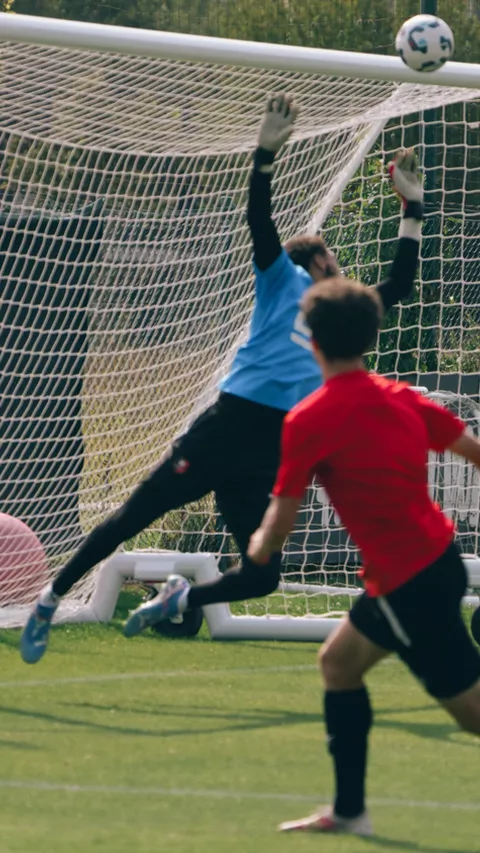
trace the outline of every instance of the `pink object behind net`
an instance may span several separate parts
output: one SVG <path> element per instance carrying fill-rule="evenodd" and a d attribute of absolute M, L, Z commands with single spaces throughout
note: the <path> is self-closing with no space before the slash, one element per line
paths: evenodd
<path fill-rule="evenodd" d="M 39 591 L 46 583 L 48 579 L 48 567 L 47 560 L 43 547 L 35 534 L 24 522 L 4 513 L 0 513 L 0 606 L 29 603 L 34 601 Z"/>

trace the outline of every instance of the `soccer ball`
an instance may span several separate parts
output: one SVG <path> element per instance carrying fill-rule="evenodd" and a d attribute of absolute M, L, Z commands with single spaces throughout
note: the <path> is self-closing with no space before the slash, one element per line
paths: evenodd
<path fill-rule="evenodd" d="M 454 39 L 451 29 L 445 21 L 433 15 L 421 14 L 409 19 L 403 24 L 396 37 L 395 46 L 397 52 L 405 64 L 415 71 L 430 72 L 439 68 L 447 61 L 452 58 L 454 51 Z"/>

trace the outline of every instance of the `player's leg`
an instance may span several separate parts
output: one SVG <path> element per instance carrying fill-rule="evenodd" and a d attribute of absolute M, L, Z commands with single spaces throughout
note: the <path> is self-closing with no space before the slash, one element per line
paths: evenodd
<path fill-rule="evenodd" d="M 191 429 L 174 444 L 171 450 L 157 467 L 135 490 L 126 502 L 88 535 L 78 550 L 57 575 L 52 585 L 43 591 L 26 625 L 22 635 L 20 648 L 23 659 L 30 663 L 38 662 L 45 652 L 52 619 L 61 597 L 67 593 L 76 583 L 96 565 L 107 557 L 123 542 L 133 537 L 169 511 L 199 498 L 211 491 L 214 466 L 210 450 L 216 446 L 215 441 L 209 441 L 209 436 L 215 432 L 215 406 L 193 424 Z M 176 595 L 182 591 L 177 587 Z"/>
<path fill-rule="evenodd" d="M 159 613 L 159 619 L 181 614 L 187 609 L 199 608 L 214 603 L 242 600 L 250 597 L 266 595 L 277 587 L 280 576 L 281 554 L 275 555 L 267 566 L 260 569 L 245 557 L 250 537 L 260 524 L 267 509 L 277 470 L 283 413 L 228 395 L 220 395 L 218 404 L 217 433 L 214 437 L 216 458 L 213 487 L 216 494 L 217 504 L 229 530 L 235 538 L 243 558 L 241 568 L 227 572 L 208 584 L 191 587 L 187 595 L 175 598 L 179 610 L 162 617 L 160 610 L 163 601 L 167 602 L 176 594 L 177 579 L 168 580 L 154 601 Z M 136 613 L 125 626 L 126 635 L 136 631 Z"/>
<path fill-rule="evenodd" d="M 398 590 L 378 601 L 389 619 L 394 618 L 400 630 L 397 652 L 433 697 L 437 699 L 463 729 L 474 734 L 480 735 L 480 655 L 467 630 L 462 614 L 462 598 L 466 591 L 468 582 L 465 566 L 455 545 L 452 545 L 437 561 Z"/>
<path fill-rule="evenodd" d="M 241 553 L 241 565 L 237 568 L 230 569 L 211 582 L 190 587 L 187 594 L 176 599 L 177 609 L 176 613 L 169 612 L 167 616 L 177 615 L 188 609 L 203 607 L 209 604 L 238 601 L 256 597 L 262 597 L 274 591 L 277 587 L 280 579 L 281 565 L 281 554 L 273 555 L 268 564 L 260 567 L 252 563 L 246 554 L 250 537 L 260 524 L 269 503 L 269 497 L 275 476 L 271 473 L 259 474 L 245 473 L 242 477 L 230 480 L 228 485 L 217 488 L 216 494 L 218 507 L 225 521 L 227 527 L 234 537 Z M 176 589 L 177 578 L 169 579 L 154 601 L 160 606 L 163 601 L 169 602 Z M 136 618 L 134 613 L 125 627 L 125 633 L 129 636 L 135 631 L 136 623 L 131 622 Z M 167 617 L 160 613 L 157 620 Z M 142 605 L 144 609 L 151 605 Z"/>
<path fill-rule="evenodd" d="M 281 824 L 280 829 L 284 831 L 303 830 L 322 832 L 344 832 L 368 836 L 373 832 L 365 803 L 365 784 L 367 768 L 368 738 L 372 722 L 372 713 L 369 695 L 363 679 L 366 673 L 389 653 L 388 638 L 378 631 L 371 610 L 371 600 L 365 594 L 356 603 L 351 614 L 327 640 L 320 652 L 320 663 L 325 688 L 324 708 L 328 747 L 333 760 L 336 786 L 333 807 L 300 820 Z"/>
<path fill-rule="evenodd" d="M 177 470 L 175 457 L 169 457 L 158 466 L 134 491 L 124 504 L 91 532 L 78 550 L 59 573 L 52 584 L 54 595 L 63 596 L 93 567 L 111 555 L 121 543 L 130 539 L 145 529 L 168 512 L 200 497 L 211 490 L 204 471 L 199 477 L 199 473 L 194 467 L 184 472 Z"/>
<path fill-rule="evenodd" d="M 480 680 L 477 680 L 473 686 L 458 695 L 448 699 L 441 700 L 441 703 L 464 731 L 480 736 Z"/>
<path fill-rule="evenodd" d="M 239 567 L 228 570 L 213 582 L 192 587 L 188 595 L 188 606 L 192 608 L 220 602 L 231 602 L 266 596 L 278 587 L 281 569 L 281 554 L 275 554 L 266 566 L 258 566 L 251 562 L 246 553 L 251 536 L 259 526 L 268 507 L 275 476 L 273 471 L 257 472 L 246 472 L 242 475 L 236 475 L 232 479 L 216 488 L 217 505 L 229 531 L 234 537 L 241 555 L 241 563 Z"/>

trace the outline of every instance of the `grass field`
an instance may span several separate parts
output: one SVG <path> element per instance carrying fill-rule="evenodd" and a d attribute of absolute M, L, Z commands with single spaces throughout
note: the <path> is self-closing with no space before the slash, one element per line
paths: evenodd
<path fill-rule="evenodd" d="M 366 853 L 373 851 L 433 853 L 473 853 L 480 850 L 479 741 L 458 731 L 396 661 L 387 661 L 369 678 L 378 722 L 372 739 L 370 785 L 371 809 L 377 834 L 375 840 L 276 834 L 276 823 L 308 813 L 320 800 L 328 800 L 331 784 L 330 766 L 323 744 L 320 689 L 315 669 L 316 647 L 304 644 L 249 643 L 215 644 L 203 632 L 193 641 L 169 641 L 149 634 L 127 642 L 120 633 L 121 620 L 133 599 L 124 593 L 116 619 L 110 626 L 73 626 L 54 629 L 50 652 L 38 666 L 29 668 L 21 662 L 17 650 L 18 632 L 2 632 L 2 673 L 0 683 L 1 800 L 0 853 L 128 853 L 169 850 L 173 853 L 296 853 L 321 850 L 327 853 Z"/>

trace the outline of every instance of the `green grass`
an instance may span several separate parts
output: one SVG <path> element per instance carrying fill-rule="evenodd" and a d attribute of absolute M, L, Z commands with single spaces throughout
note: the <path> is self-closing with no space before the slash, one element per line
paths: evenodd
<path fill-rule="evenodd" d="M 37 667 L 27 668 L 17 653 L 18 632 L 1 632 L 2 675 L 0 681 L 1 802 L 0 845 L 1 853 L 97 853 L 145 853 L 166 850 L 176 853 L 314 853 L 369 853 L 375 851 L 434 853 L 472 853 L 479 850 L 478 821 L 480 810 L 478 775 L 480 742 L 459 732 L 396 661 L 383 663 L 369 679 L 377 718 L 371 749 L 370 785 L 371 809 L 378 837 L 373 840 L 332 837 L 277 835 L 276 823 L 308 813 L 318 799 L 329 798 L 332 783 L 330 764 L 323 745 L 321 695 L 315 667 L 317 647 L 305 644 L 247 643 L 215 644 L 203 632 L 193 641 L 168 641 L 148 634 L 127 642 L 120 633 L 120 619 L 132 597 L 123 596 L 117 619 L 109 626 L 72 626 L 54 629 L 49 653 Z M 465 804 L 476 804 L 477 810 L 461 807 Z"/>

